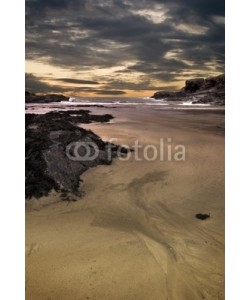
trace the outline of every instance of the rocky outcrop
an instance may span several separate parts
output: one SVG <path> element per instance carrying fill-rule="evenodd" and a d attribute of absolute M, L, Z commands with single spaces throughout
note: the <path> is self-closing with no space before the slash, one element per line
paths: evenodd
<path fill-rule="evenodd" d="M 187 80 L 185 84 L 185 88 L 184 86 L 183 91 L 189 93 L 193 93 L 198 91 L 201 90 L 204 85 L 205 79 L 203 78 L 196 78 L 198 79 Z"/>
<path fill-rule="evenodd" d="M 25 103 L 48 103 L 55 102 L 68 101 L 69 99 L 69 97 L 65 97 L 64 95 L 55 94 L 37 95 L 33 93 L 31 93 L 27 91 L 25 91 Z"/>
<path fill-rule="evenodd" d="M 153 98 L 158 99 L 165 99 L 178 100 L 185 96 L 185 93 L 181 91 L 182 92 L 174 92 L 162 91 L 158 91 L 160 92 L 156 92 L 153 96 Z"/>
<path fill-rule="evenodd" d="M 81 174 L 90 168 L 102 164 L 111 164 L 113 157 L 126 154 L 128 150 L 122 147 L 102 141 L 99 136 L 88 130 L 78 127 L 76 123 L 106 122 L 113 118 L 111 115 L 90 115 L 88 111 L 82 110 L 76 111 L 52 112 L 42 115 L 26 114 L 26 181 L 25 190 L 27 198 L 35 197 L 38 198 L 47 195 L 53 189 L 60 193 L 63 200 L 75 200 L 80 196 L 78 188 Z"/>
<path fill-rule="evenodd" d="M 210 77 L 205 79 L 203 78 L 198 78 L 186 81 L 185 86 L 178 92 L 172 92 L 164 91 L 156 92 L 151 98 L 158 99 L 163 99 L 167 101 L 191 101 L 195 104 L 204 103 L 209 103 L 219 105 L 225 105 L 225 74 L 220 75 L 215 77 Z"/>

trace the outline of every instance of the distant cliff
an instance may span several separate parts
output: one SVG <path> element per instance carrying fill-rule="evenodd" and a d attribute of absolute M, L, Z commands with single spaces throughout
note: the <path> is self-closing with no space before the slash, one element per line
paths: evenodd
<path fill-rule="evenodd" d="M 55 102 L 68 101 L 69 99 L 69 97 L 66 97 L 62 95 L 56 94 L 55 94 L 37 95 L 33 93 L 31 93 L 27 91 L 25 91 L 25 103 L 46 103 Z"/>
<path fill-rule="evenodd" d="M 191 101 L 195 104 L 204 103 L 208 103 L 220 105 L 225 105 L 225 74 L 220 75 L 215 77 L 210 77 L 205 79 L 203 78 L 199 78 L 187 80 L 184 87 L 180 91 L 176 92 L 162 91 L 156 92 L 151 98 L 158 99 L 163 99 L 167 101 Z"/>

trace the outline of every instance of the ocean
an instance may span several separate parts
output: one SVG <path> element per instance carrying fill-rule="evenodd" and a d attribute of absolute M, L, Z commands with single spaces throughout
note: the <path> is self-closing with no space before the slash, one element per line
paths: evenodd
<path fill-rule="evenodd" d="M 122 97 L 86 97 L 82 98 L 78 97 L 72 97 L 67 101 L 47 103 L 29 103 L 25 105 L 26 113 L 38 113 L 36 114 L 46 113 L 52 111 L 58 111 L 67 109 L 72 110 L 79 109 L 79 107 L 84 108 L 84 106 L 101 106 L 113 108 L 125 108 L 134 107 L 143 109 L 144 108 L 151 108 L 155 110 L 171 110 L 176 109 L 180 110 L 195 109 L 203 109 L 224 110 L 224 107 L 209 105 L 211 104 L 192 104 L 192 101 L 170 101 L 158 100 L 147 97 L 136 98 Z"/>

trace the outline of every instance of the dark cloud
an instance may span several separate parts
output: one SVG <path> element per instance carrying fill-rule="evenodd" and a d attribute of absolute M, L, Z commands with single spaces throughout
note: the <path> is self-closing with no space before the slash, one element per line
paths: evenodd
<path fill-rule="evenodd" d="M 39 78 L 30 73 L 26 73 L 25 76 L 25 89 L 30 92 L 37 93 L 56 93 L 65 92 L 65 88 L 58 86 L 56 86 L 50 85 L 44 82 Z"/>
<path fill-rule="evenodd" d="M 124 95 L 127 93 L 126 92 L 119 90 L 114 90 L 110 89 L 110 90 L 103 88 L 105 89 L 96 89 L 89 87 L 64 87 L 52 85 L 48 84 L 44 82 L 43 81 L 44 78 L 40 78 L 30 73 L 26 73 L 25 76 L 25 89 L 30 92 L 37 93 L 59 93 L 63 92 L 66 93 L 76 94 L 80 92 L 94 93 L 98 95 Z M 68 82 L 67 79 L 66 82 Z"/>
<path fill-rule="evenodd" d="M 109 80 L 109 82 L 102 88 L 111 89 L 113 88 L 118 89 L 134 90 L 139 91 L 149 91 L 162 90 L 169 89 L 171 90 L 177 88 L 174 86 L 153 86 L 150 80 L 145 77 L 146 76 L 141 76 L 140 80 L 142 80 L 138 83 L 130 82 L 120 81 L 122 80 L 116 81 L 115 79 L 113 80 Z"/>
<path fill-rule="evenodd" d="M 124 82 L 124 86 L 130 86 L 129 90 L 138 91 L 153 91 L 166 90 L 173 91 L 171 90 L 176 90 L 177 87 L 173 85 L 171 86 L 154 86 L 148 85 L 148 86 L 143 84 L 133 85 L 129 85 L 125 83 Z M 111 83 L 113 84 L 109 86 L 105 86 L 108 88 L 114 88 L 115 84 Z M 121 85 L 121 88 L 123 88 L 123 85 Z"/>
<path fill-rule="evenodd" d="M 147 90 L 147 81 L 154 79 L 169 83 L 185 72 L 196 70 L 197 75 L 203 74 L 206 76 L 215 71 L 224 72 L 224 40 L 225 36 L 224 27 L 225 1 L 221 0 L 145 0 L 138 1 L 126 0 L 70 0 L 26 0 L 26 55 L 27 59 L 44 62 L 73 71 L 90 71 L 100 68 L 128 66 L 122 70 L 115 73 L 116 77 L 110 81 L 106 84 L 111 90 L 116 88 L 115 82 L 119 81 L 126 74 L 138 72 L 144 76 L 145 82 L 140 84 L 140 90 Z M 75 84 L 99 84 L 76 79 L 62 78 L 57 81 Z M 96 81 L 106 82 L 107 78 L 98 77 Z M 129 84 L 125 84 L 118 89 L 127 89 Z M 128 62 L 133 62 L 133 65 L 127 66 Z M 179 55 L 173 56 L 173 52 Z"/>
<path fill-rule="evenodd" d="M 95 81 L 83 80 L 79 79 L 63 78 L 58 78 L 53 80 L 63 82 L 67 83 L 78 84 L 82 84 L 93 85 L 98 85 L 99 83 Z"/>
<path fill-rule="evenodd" d="M 95 94 L 102 95 L 125 95 L 126 93 L 127 92 L 116 90 L 98 90 L 100 91 L 96 91 Z"/>

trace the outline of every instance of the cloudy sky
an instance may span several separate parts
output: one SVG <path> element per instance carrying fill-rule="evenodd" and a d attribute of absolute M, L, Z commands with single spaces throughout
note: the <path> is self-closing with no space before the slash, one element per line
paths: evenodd
<path fill-rule="evenodd" d="M 157 90 L 177 90 L 184 85 L 185 80 L 196 77 L 206 77 L 219 74 L 224 72 L 224 0 L 97 0 L 26 0 L 26 89 L 33 92 L 42 93 L 61 93 L 72 96 L 150 96 Z"/>

